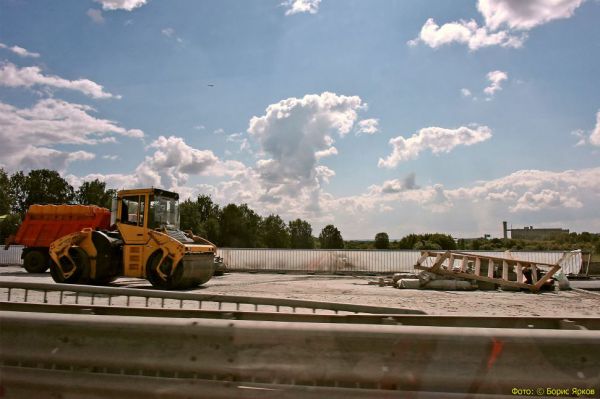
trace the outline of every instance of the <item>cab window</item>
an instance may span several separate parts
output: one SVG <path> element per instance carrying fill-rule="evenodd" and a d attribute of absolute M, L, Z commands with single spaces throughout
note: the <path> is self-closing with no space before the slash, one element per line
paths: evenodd
<path fill-rule="evenodd" d="M 122 198 L 121 218 L 121 222 L 127 224 L 134 225 L 143 226 L 144 222 L 145 209 L 145 202 L 143 196 L 130 196 Z"/>

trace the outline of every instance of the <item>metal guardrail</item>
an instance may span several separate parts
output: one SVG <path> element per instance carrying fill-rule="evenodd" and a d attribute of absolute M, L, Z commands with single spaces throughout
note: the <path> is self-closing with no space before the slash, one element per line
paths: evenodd
<path fill-rule="evenodd" d="M 37 387 L 37 374 L 45 377 L 44 393 L 63 394 L 58 382 L 48 383 L 48 376 L 78 378 L 81 384 L 101 378 L 106 384 L 93 390 L 96 395 L 107 396 L 114 389 L 123 389 L 121 382 L 134 379 L 145 381 L 157 390 L 152 395 L 181 396 L 182 384 L 228 384 L 230 396 L 246 387 L 259 389 L 248 396 L 277 393 L 277 397 L 287 397 L 286 392 L 322 393 L 328 390 L 351 397 L 371 397 L 368 393 L 436 392 L 443 397 L 446 393 L 511 395 L 514 388 L 526 389 L 540 387 L 572 388 L 597 390 L 600 382 L 600 332 L 580 330 L 567 331 L 555 330 L 474 328 L 302 323 L 137 317 L 0 312 L 0 360 L 5 396 L 12 397 L 27 387 L 22 376 L 29 377 L 29 387 Z M 213 396 L 198 390 L 189 396 Z M 147 388 L 130 386 L 129 393 Z"/>
<path fill-rule="evenodd" d="M 94 305 L 62 305 L 35 303 L 0 302 L 0 311 L 10 311 L 53 314 L 75 314 L 111 316 L 142 317 L 217 319 L 234 320 L 286 322 L 305 323 L 324 323 L 347 324 L 420 326 L 439 327 L 460 327 L 506 329 L 586 330 L 593 330 L 600 331 L 600 319 L 591 317 L 566 318 L 562 317 L 522 317 L 450 316 L 439 316 L 423 314 L 369 314 L 365 313 L 355 314 L 288 313 L 280 312 L 245 311 L 224 311 L 189 309 L 141 308 Z"/>
<path fill-rule="evenodd" d="M 146 308 L 189 309 L 231 311 L 252 311 L 298 313 L 343 314 L 363 313 L 376 314 L 422 314 L 423 312 L 415 310 L 351 304 L 278 298 L 221 295 L 125 288 L 49 283 L 37 283 L 0 281 L 0 301 L 9 302 L 32 303 L 44 303 L 64 305 L 92 305 L 137 307 Z"/>
<path fill-rule="evenodd" d="M 320 250 L 264 249 L 218 248 L 217 255 L 222 257 L 224 263 L 230 271 L 293 272 L 335 274 L 412 272 L 414 266 L 420 255 L 420 251 L 406 250 Z M 521 259 L 543 263 L 556 263 L 565 251 L 514 251 L 513 255 Z M 18 265 L 22 264 L 21 256 L 22 246 L 12 246 L 6 251 L 0 247 L 0 265 Z M 561 266 L 566 273 L 578 274 L 582 264 L 582 258 L 580 254 Z M 504 251 L 468 251 L 466 252 L 488 256 L 504 257 Z"/>

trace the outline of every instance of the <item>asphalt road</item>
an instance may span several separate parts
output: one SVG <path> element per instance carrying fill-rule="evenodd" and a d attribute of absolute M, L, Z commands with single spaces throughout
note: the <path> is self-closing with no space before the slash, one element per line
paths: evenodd
<path fill-rule="evenodd" d="M 533 316 L 600 317 L 600 293 L 578 290 L 546 292 L 535 294 L 524 292 L 498 291 L 443 291 L 400 289 L 368 284 L 377 278 L 367 277 L 278 274 L 229 273 L 222 276 L 216 276 L 203 286 L 191 291 L 207 294 L 235 295 L 298 299 L 391 307 L 420 310 L 432 315 Z M 9 281 L 52 282 L 49 273 L 37 274 L 30 274 L 18 266 L 0 266 L 0 281 Z M 153 288 L 146 280 L 131 278 L 121 278 L 115 281 L 116 285 L 124 287 Z M 598 282 L 576 281 L 572 286 L 592 285 Z"/>

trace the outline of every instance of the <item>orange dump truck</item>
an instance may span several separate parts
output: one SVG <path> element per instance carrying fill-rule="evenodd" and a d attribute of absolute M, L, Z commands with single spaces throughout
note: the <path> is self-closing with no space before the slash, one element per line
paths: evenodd
<path fill-rule="evenodd" d="M 91 228 L 95 230 L 109 230 L 111 213 L 108 209 L 95 206 L 77 205 L 31 205 L 16 235 L 9 237 L 6 243 L 6 248 L 12 244 L 23 245 L 24 249 L 21 256 L 24 268 L 31 273 L 43 273 L 49 268 L 51 262 L 48 250 L 52 242 L 66 235 L 80 231 L 85 228 Z"/>

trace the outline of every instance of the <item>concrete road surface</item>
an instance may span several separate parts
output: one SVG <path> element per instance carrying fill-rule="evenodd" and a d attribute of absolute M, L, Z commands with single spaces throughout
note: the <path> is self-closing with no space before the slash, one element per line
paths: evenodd
<path fill-rule="evenodd" d="M 387 286 L 369 285 L 369 281 L 375 281 L 374 277 L 330 276 L 312 275 L 229 273 L 223 276 L 214 277 L 203 286 L 191 291 L 206 294 L 219 294 L 299 299 L 394 307 L 421 310 L 432 315 L 535 316 L 600 317 L 600 295 L 596 292 L 587 292 L 579 290 L 547 292 L 539 294 L 522 292 L 484 291 L 442 291 L 399 289 Z M 31 274 L 18 266 L 0 266 L 0 281 L 52 282 L 49 273 Z M 153 288 L 146 280 L 130 278 L 119 278 L 114 285 L 125 287 Z M 599 283 L 589 281 L 572 282 L 576 288 Z"/>

